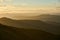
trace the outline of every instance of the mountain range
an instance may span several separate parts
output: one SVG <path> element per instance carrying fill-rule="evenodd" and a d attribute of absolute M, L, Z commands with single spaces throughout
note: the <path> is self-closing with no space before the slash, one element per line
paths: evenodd
<path fill-rule="evenodd" d="M 47 14 L 43 14 L 36 17 L 40 17 L 38 19 L 48 22 L 53 22 L 60 23 L 60 15 L 53 15 Z"/>
<path fill-rule="evenodd" d="M 58 23 L 55 22 L 55 23 L 51 21 L 50 23 L 48 18 L 47 17 L 48 21 L 43 21 L 44 19 L 42 21 L 42 16 L 40 20 L 13 20 L 9 18 L 3 17 L 4 18 L 0 18 L 0 22 L 1 24 L 14 27 L 21 28 L 33 29 L 37 29 L 41 30 L 54 34 L 60 35 L 60 23 L 56 22 Z M 52 20 L 53 20 L 53 18 L 49 18 Z M 43 15 L 43 17 L 44 17 L 44 16 Z M 45 18 L 45 20 L 46 20 L 46 19 Z"/>
<path fill-rule="evenodd" d="M 41 30 L 33 29 L 28 29 L 24 28 L 26 29 L 22 28 L 18 28 L 10 26 L 8 26 L 0 24 L 0 40 L 59 40 L 59 35 L 55 35 Z"/>
<path fill-rule="evenodd" d="M 60 18 L 59 20 L 60 16 L 58 15 L 49 15 L 43 14 L 45 15 L 41 15 L 33 17 L 34 18 L 34 20 L 28 19 L 30 20 L 15 20 L 10 18 L 4 17 L 0 18 L 0 40 L 59 40 L 60 38 L 59 39 L 60 35 L 60 20 L 59 22 Z M 35 17 L 36 19 L 38 20 L 35 20 Z"/>

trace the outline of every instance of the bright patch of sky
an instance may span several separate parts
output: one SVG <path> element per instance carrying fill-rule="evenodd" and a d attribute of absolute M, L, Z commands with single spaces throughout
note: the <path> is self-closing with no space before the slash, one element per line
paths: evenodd
<path fill-rule="evenodd" d="M 2 5 L 7 5 L 12 4 L 18 6 L 49 6 L 49 5 L 53 6 L 54 5 L 55 6 L 57 2 L 57 0 L 0 0 L 1 2 L 0 3 L 4 4 Z"/>
<path fill-rule="evenodd" d="M 37 6 L 42 5 L 48 5 L 56 3 L 56 0 L 14 0 L 14 3 L 12 3 L 16 5 L 25 4 L 23 3 L 30 5 L 39 5 Z"/>
<path fill-rule="evenodd" d="M 47 12 L 53 12 L 51 11 L 56 12 L 56 10 L 57 12 L 56 7 L 59 8 L 60 8 L 59 6 L 60 2 L 59 0 L 0 0 L 0 12 L 4 12 L 3 13 L 7 12 L 16 13 L 16 12 L 21 13 L 28 13 L 26 12 L 31 13 L 32 12 L 32 13 L 37 11 L 38 9 L 40 14 L 40 11 L 42 12 L 41 13 L 44 12 L 44 10 Z M 36 10 L 34 11 L 27 11 L 28 10 Z M 25 11 L 21 11 L 21 10 L 25 10 Z M 41 8 L 42 10 L 40 10 Z M 60 12 L 59 10 L 58 12 Z M 48 9 L 49 9 L 49 10 L 48 11 Z"/>

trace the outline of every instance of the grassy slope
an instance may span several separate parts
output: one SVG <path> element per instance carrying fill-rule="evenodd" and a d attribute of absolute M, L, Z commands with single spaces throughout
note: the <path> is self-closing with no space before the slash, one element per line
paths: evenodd
<path fill-rule="evenodd" d="M 7 26 L 3 25 L 0 24 L 0 40 L 56 40 L 56 36 L 52 34 L 39 30 L 33 29 L 29 29 L 17 28 Z"/>

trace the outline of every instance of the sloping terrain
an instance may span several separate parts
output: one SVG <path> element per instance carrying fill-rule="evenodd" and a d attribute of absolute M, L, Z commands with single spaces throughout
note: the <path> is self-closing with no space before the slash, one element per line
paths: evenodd
<path fill-rule="evenodd" d="M 51 24 L 38 20 L 14 20 L 7 18 L 3 17 L 5 18 L 1 18 L 0 21 L 1 24 L 14 27 L 19 28 L 24 28 L 33 29 L 37 29 L 45 31 L 53 34 L 60 35 L 60 25 L 55 25 Z M 56 22 L 56 24 L 57 24 L 57 23 Z"/>
<path fill-rule="evenodd" d="M 43 30 L 30 29 L 17 28 L 9 26 L 7 26 L 0 24 L 0 40 L 59 40 L 59 37 L 50 33 L 42 31 Z"/>

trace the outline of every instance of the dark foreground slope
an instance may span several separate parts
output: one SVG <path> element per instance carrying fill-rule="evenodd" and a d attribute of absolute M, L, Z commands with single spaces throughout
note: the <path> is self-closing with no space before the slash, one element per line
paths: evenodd
<path fill-rule="evenodd" d="M 32 29 L 25 29 L 12 27 L 7 26 L 0 24 L 0 40 L 59 40 L 58 37 L 58 36 L 45 32 L 40 30 Z"/>

